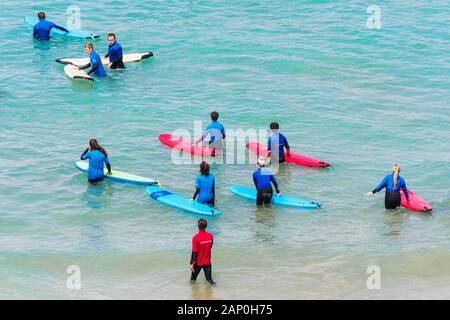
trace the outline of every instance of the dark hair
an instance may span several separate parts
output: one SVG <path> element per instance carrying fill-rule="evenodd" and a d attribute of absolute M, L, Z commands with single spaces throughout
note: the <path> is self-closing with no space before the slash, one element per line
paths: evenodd
<path fill-rule="evenodd" d="M 205 230 L 207 226 L 207 221 L 204 219 L 202 218 L 198 220 L 198 228 L 201 230 Z"/>
<path fill-rule="evenodd" d="M 106 156 L 108 156 L 108 154 L 104 148 L 99 145 L 96 139 L 91 139 L 89 142 L 89 143 L 92 148 L 92 149 L 97 150 L 98 150 Z"/>
<path fill-rule="evenodd" d="M 215 111 L 212 111 L 210 115 L 212 120 L 215 121 L 217 121 L 219 117 L 219 113 Z"/>
<path fill-rule="evenodd" d="M 108 37 L 114 37 L 115 40 L 116 38 L 116 37 L 114 33 L 110 33 L 109 32 Z"/>
<path fill-rule="evenodd" d="M 201 175 L 206 176 L 210 175 L 209 174 L 210 169 L 210 165 L 204 161 L 200 164 L 200 171 Z"/>
<path fill-rule="evenodd" d="M 41 20 L 41 19 L 45 19 L 46 17 L 45 12 L 41 11 L 37 13 L 38 18 Z"/>
<path fill-rule="evenodd" d="M 270 125 L 270 129 L 274 130 L 275 129 L 279 129 L 279 124 L 276 122 L 272 122 Z"/>

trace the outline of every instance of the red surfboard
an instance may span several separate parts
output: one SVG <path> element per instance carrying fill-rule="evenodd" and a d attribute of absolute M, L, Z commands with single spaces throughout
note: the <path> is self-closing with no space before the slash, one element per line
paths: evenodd
<path fill-rule="evenodd" d="M 192 154 L 206 156 L 211 156 L 213 149 L 199 144 L 193 147 L 193 143 L 176 136 L 169 134 L 162 134 L 158 137 L 161 143 L 174 149 Z M 215 155 L 219 155 L 219 151 L 215 151 Z"/>
<path fill-rule="evenodd" d="M 401 193 L 401 206 L 413 211 L 423 211 L 428 212 L 432 211 L 432 207 L 429 203 L 418 196 L 412 192 L 412 191 L 408 190 L 410 200 L 407 200 L 402 190 Z"/>
<path fill-rule="evenodd" d="M 312 167 L 327 167 L 330 165 L 323 161 L 308 157 L 298 154 L 292 152 L 290 157 L 285 156 L 286 162 L 295 164 L 300 165 Z M 267 146 L 256 142 L 251 142 L 246 145 L 248 149 L 254 152 L 259 155 L 266 155 L 267 151 Z"/>

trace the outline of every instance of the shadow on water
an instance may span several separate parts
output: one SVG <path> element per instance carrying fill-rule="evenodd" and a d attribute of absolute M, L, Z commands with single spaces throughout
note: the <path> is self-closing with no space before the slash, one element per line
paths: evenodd
<path fill-rule="evenodd" d="M 202 270 L 197 279 L 195 283 L 191 283 L 191 291 L 192 297 L 190 297 L 194 300 L 212 300 L 217 299 L 214 295 L 214 291 L 212 286 L 205 280 L 204 279 L 204 275 L 203 270 Z M 214 272 L 212 275 L 213 281 L 214 279 Z"/>
<path fill-rule="evenodd" d="M 97 184 L 93 184 L 89 183 L 86 190 L 82 196 L 82 200 L 85 201 L 88 206 L 94 209 L 104 208 L 107 207 L 110 201 L 113 194 L 113 188 L 110 182 L 107 180 Z"/>
<path fill-rule="evenodd" d="M 276 223 L 272 204 L 268 206 L 263 206 L 255 207 L 254 213 L 255 229 L 255 240 L 263 242 L 271 242 L 275 241 L 277 237 L 274 233 L 274 228 L 276 225 Z"/>

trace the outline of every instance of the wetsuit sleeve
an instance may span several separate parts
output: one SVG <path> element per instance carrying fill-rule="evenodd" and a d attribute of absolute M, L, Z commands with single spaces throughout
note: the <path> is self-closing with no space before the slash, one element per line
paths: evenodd
<path fill-rule="evenodd" d="M 89 158 L 88 152 L 89 150 L 87 147 L 86 149 L 82 154 L 80 158 L 81 160 L 85 160 Z"/>
<path fill-rule="evenodd" d="M 194 236 L 192 239 L 192 251 L 190 264 L 192 264 L 196 261 L 197 255 L 197 244 L 196 239 Z"/>
<path fill-rule="evenodd" d="M 213 181 L 212 189 L 213 199 L 215 199 L 215 178 Z"/>
<path fill-rule="evenodd" d="M 271 137 L 268 139 L 268 149 L 266 150 L 271 151 L 272 148 Z"/>
<path fill-rule="evenodd" d="M 86 73 L 89 75 L 96 71 L 99 67 L 99 65 L 97 62 L 93 65 L 92 66 L 91 70 L 90 70 Z"/>
<path fill-rule="evenodd" d="M 36 25 L 33 27 L 33 37 L 36 38 L 37 38 L 38 34 L 37 28 Z"/>
<path fill-rule="evenodd" d="M 194 194 L 192 199 L 194 199 L 195 200 L 200 191 L 199 187 L 198 189 L 197 187 L 196 190 Z"/>
<path fill-rule="evenodd" d="M 284 137 L 285 147 L 286 149 L 290 149 L 290 147 L 287 139 Z"/>
<path fill-rule="evenodd" d="M 79 67 L 80 70 L 85 69 L 91 66 L 90 62 L 87 64 Z"/>
<path fill-rule="evenodd" d="M 54 24 L 50 27 L 53 28 L 55 28 L 61 30 L 61 31 L 65 31 L 65 32 L 69 33 L 69 30 L 61 26 Z"/>
<path fill-rule="evenodd" d="M 376 193 L 380 191 L 384 188 L 386 187 L 387 183 L 387 177 L 385 177 L 380 183 L 372 192 L 372 193 Z"/>
<path fill-rule="evenodd" d="M 406 186 L 406 184 L 403 180 L 402 189 L 406 198 L 409 199 L 409 193 Z"/>
<path fill-rule="evenodd" d="M 271 174 L 270 179 L 275 188 L 277 193 L 279 193 L 280 192 L 278 186 L 277 182 L 273 174 L 272 176 Z"/>
<path fill-rule="evenodd" d="M 196 252 L 192 252 L 191 257 L 190 264 L 194 264 L 196 260 L 197 256 L 197 253 Z"/>
<path fill-rule="evenodd" d="M 256 173 L 253 173 L 253 181 L 256 188 L 257 188 L 257 184 Z"/>
<path fill-rule="evenodd" d="M 225 139 L 226 136 L 225 129 L 222 125 L 221 134 L 222 132 L 222 139 Z"/>
<path fill-rule="evenodd" d="M 108 157 L 105 157 L 104 161 L 107 167 L 109 173 L 111 173 L 111 165 Z"/>

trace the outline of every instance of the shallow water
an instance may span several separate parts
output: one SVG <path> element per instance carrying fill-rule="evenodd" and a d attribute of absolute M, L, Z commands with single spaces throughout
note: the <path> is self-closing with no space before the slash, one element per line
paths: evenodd
<path fill-rule="evenodd" d="M 113 30 L 126 52 L 154 51 L 155 57 L 111 74 L 92 85 L 74 82 L 65 77 L 62 66 L 53 62 L 58 58 L 83 56 L 83 40 L 54 39 L 44 44 L 32 41 L 30 28 L 22 18 L 44 8 L 50 21 L 64 22 L 67 18 L 65 1 L 3 2 L 6 14 L 1 16 L 0 113 L 0 298 L 95 298 L 206 299 L 393 298 L 450 298 L 450 217 L 448 143 L 450 137 L 448 35 L 450 4 L 446 1 L 395 2 L 382 5 L 382 29 L 367 29 L 367 2 L 321 1 L 212 1 L 144 1 L 136 4 L 120 1 L 78 1 L 83 27 L 104 36 L 93 43 L 103 55 L 107 45 L 105 35 Z M 266 129 L 269 123 L 278 120 L 293 149 L 333 164 L 329 169 L 315 169 L 285 165 L 277 175 L 283 193 L 322 202 L 324 207 L 316 212 L 276 207 L 257 211 L 252 203 L 231 194 L 227 188 L 234 184 L 250 185 L 254 165 L 213 164 L 212 171 L 216 175 L 219 217 L 208 219 L 210 231 L 214 234 L 213 275 L 219 285 L 211 289 L 200 275 L 198 284 L 189 285 L 190 243 L 198 218 L 151 201 L 142 187 L 105 181 L 101 186 L 88 186 L 87 179 L 72 166 L 93 136 L 109 151 L 113 168 L 149 177 L 158 177 L 165 188 L 190 198 L 198 165 L 173 165 L 169 149 L 159 144 L 158 134 L 183 129 L 193 131 L 195 120 L 207 125 L 210 111 L 220 111 L 220 119 L 227 129 Z M 371 190 L 396 162 L 400 164 L 408 186 L 434 206 L 432 216 L 403 210 L 385 212 L 382 193 L 368 199 L 363 193 Z M 69 290 L 66 285 L 68 265 L 80 266 L 82 290 Z M 373 264 L 381 268 L 381 290 L 368 290 L 366 269 Z"/>

